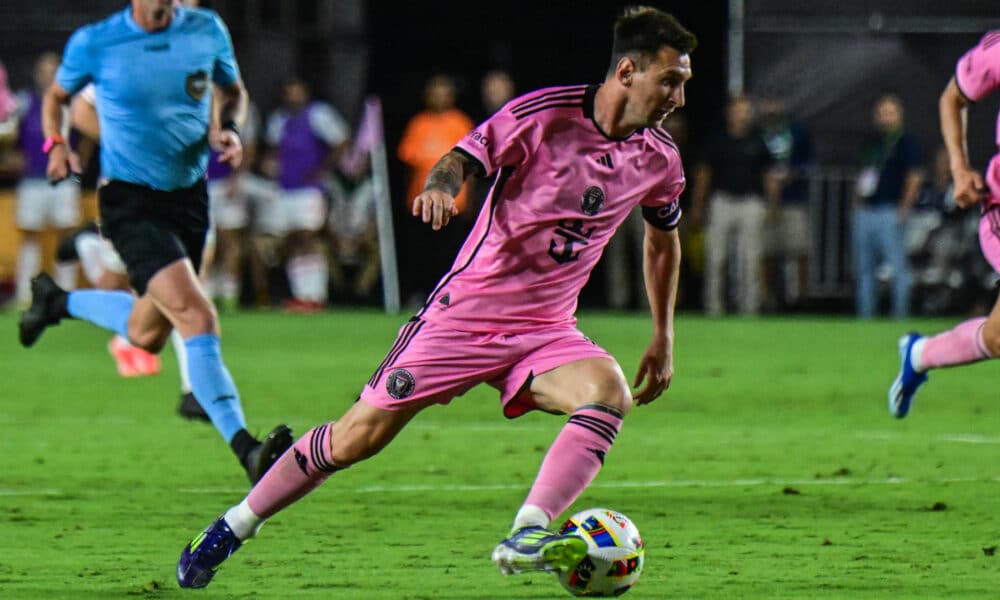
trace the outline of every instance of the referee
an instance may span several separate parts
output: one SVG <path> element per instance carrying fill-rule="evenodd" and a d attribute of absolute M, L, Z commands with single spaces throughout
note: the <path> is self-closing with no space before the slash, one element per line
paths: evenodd
<path fill-rule="evenodd" d="M 91 290 L 63 291 L 44 272 L 32 280 L 32 303 L 19 322 L 20 341 L 26 347 L 34 344 L 46 327 L 67 317 L 85 320 L 121 335 L 148 351 L 160 352 L 174 327 L 185 340 L 193 392 L 254 483 L 293 442 L 289 429 L 280 424 L 261 442 L 247 431 L 237 389 L 222 360 L 217 313 L 196 278 L 209 224 L 206 175 L 210 146 L 220 153 L 219 160 L 237 167 L 243 158 L 238 126 L 245 114 L 247 98 L 226 26 L 211 10 L 175 6 L 171 0 L 132 0 L 128 7 L 99 22 L 77 30 L 69 40 L 55 80 L 45 93 L 42 106 L 43 151 L 48 154 L 47 178 L 56 183 L 76 171 L 75 157 L 60 134 L 64 107 L 74 93 L 93 81 L 101 134 L 101 171 L 108 181 L 98 191 L 102 231 L 122 257 L 134 292 Z"/>

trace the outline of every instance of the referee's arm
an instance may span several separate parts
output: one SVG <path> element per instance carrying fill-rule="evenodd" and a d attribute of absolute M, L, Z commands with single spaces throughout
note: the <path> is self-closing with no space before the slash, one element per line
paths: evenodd
<path fill-rule="evenodd" d="M 42 131 L 46 139 L 44 147 L 38 150 L 47 152 L 49 159 L 46 174 L 50 181 L 55 182 L 61 181 L 69 176 L 71 170 L 79 173 L 79 165 L 71 165 L 69 161 L 77 159 L 70 152 L 66 141 L 61 134 L 63 130 L 63 107 L 70 101 L 70 95 L 57 81 L 53 81 L 44 93 L 42 101 L 41 120 Z"/>
<path fill-rule="evenodd" d="M 239 135 L 239 131 L 246 119 L 248 100 L 248 95 L 242 80 L 238 79 L 229 85 L 213 85 L 213 94 L 209 133 L 213 147 L 220 152 L 219 161 L 228 163 L 236 169 L 242 161 L 242 145 Z"/>

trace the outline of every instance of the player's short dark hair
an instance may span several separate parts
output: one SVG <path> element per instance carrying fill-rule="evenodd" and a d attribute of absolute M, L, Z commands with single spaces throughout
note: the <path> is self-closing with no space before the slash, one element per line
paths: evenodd
<path fill-rule="evenodd" d="M 632 55 L 640 68 L 644 68 L 664 46 L 669 46 L 684 54 L 692 52 L 697 47 L 697 39 L 695 35 L 682 26 L 678 20 L 670 14 L 650 6 L 633 6 L 626 9 L 616 22 L 614 28 L 614 39 L 610 71 L 614 70 L 621 58 Z"/>

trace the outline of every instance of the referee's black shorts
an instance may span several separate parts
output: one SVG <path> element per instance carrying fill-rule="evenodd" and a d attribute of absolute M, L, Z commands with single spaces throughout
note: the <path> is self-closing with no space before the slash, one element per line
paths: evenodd
<path fill-rule="evenodd" d="M 99 189 L 99 204 L 102 235 L 110 240 L 126 266 L 131 285 L 140 296 L 145 294 L 150 279 L 163 268 L 180 259 L 189 258 L 195 269 L 199 270 L 209 225 L 207 183 L 203 179 L 190 187 L 167 192 L 118 180 L 112 180 Z"/>

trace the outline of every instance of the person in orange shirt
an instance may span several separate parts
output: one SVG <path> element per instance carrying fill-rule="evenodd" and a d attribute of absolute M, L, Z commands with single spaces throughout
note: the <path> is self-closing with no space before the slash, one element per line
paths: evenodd
<path fill-rule="evenodd" d="M 467 115 L 455 107 L 457 91 L 454 81 L 447 75 L 434 75 L 428 79 L 424 89 L 424 109 L 412 117 L 406 127 L 397 150 L 397 157 L 408 167 L 409 175 L 405 201 L 406 214 L 411 214 L 414 200 L 423 190 L 426 178 L 441 156 L 448 153 L 475 125 Z M 409 306 L 419 306 L 439 279 L 450 267 L 453 259 L 472 225 L 478 207 L 469 206 L 469 193 L 463 190 L 455 199 L 455 205 L 459 212 L 452 227 L 435 232 L 404 220 L 401 243 L 406 250 L 401 258 L 401 283 Z"/>
<path fill-rule="evenodd" d="M 450 151 L 475 125 L 465 113 L 455 107 L 456 91 L 454 82 L 447 75 L 434 75 L 427 81 L 424 92 L 425 109 L 417 114 L 409 121 L 397 150 L 398 158 L 411 170 L 407 189 L 406 204 L 409 213 L 415 197 L 423 191 L 425 179 L 440 157 Z M 463 213 L 466 207 L 465 193 L 461 193 L 456 199 L 456 207 Z"/>

